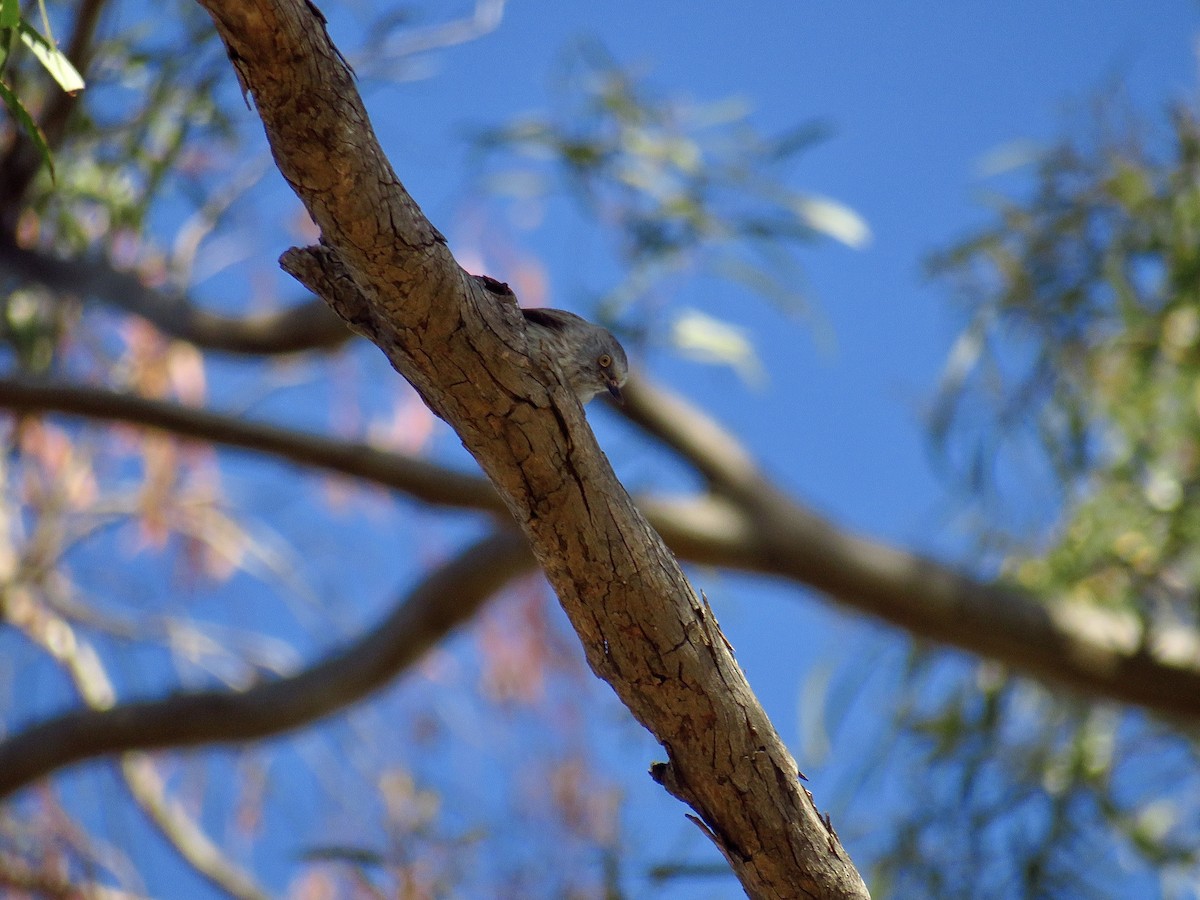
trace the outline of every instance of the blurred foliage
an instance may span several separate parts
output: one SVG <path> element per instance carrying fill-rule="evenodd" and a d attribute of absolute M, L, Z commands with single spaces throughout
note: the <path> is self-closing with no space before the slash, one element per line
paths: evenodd
<path fill-rule="evenodd" d="M 57 170 L 42 169 L 14 226 L 17 243 L 138 272 L 146 283 L 176 291 L 188 282 L 197 234 L 207 234 L 223 211 L 221 182 L 243 162 L 230 111 L 244 106 L 238 92 L 217 88 L 227 77 L 228 61 L 208 19 L 196 3 L 173 3 L 171 16 L 139 21 L 124 29 L 111 29 L 90 48 L 87 97 L 72 110 L 69 124 L 53 148 Z M 43 375 L 59 364 L 80 320 L 80 306 L 65 296 L 14 281 L 0 284 L 0 336 L 15 352 L 17 361 L 27 370 Z M 10 71 L 21 87 L 22 100 L 33 110 L 45 108 L 56 85 L 33 77 L 33 57 L 10 59 Z M 106 341 L 88 341 L 89 363 L 110 368 L 115 361 Z M 161 226 L 164 207 L 187 224 L 170 244 L 162 241 L 172 230 Z M 49 9 L 71 23 L 76 4 L 57 3 Z"/>
<path fill-rule="evenodd" d="M 1062 492 L 1063 513 L 1036 556 L 1014 554 L 1007 562 L 1008 574 L 1030 590 L 1064 595 L 1081 603 L 1136 610 L 1149 620 L 1196 625 L 1200 590 L 1200 286 L 1200 127 L 1190 110 L 1175 112 L 1167 150 L 1156 153 L 1140 145 L 1130 129 L 1090 150 L 1065 145 L 1046 155 L 1037 168 L 1035 193 L 1027 202 L 1001 202 L 996 223 L 934 260 L 934 272 L 951 280 L 971 309 L 971 321 L 954 349 L 934 427 L 944 446 L 974 438 L 970 466 L 976 482 L 1005 461 L 1000 452 L 1007 443 L 1034 438 Z"/>
<path fill-rule="evenodd" d="M 232 124 L 245 108 L 239 93 L 227 86 L 228 60 L 207 16 L 196 4 L 172 3 L 172 14 L 122 30 L 97 43 L 86 105 L 77 110 L 58 154 L 63 175 L 59 183 L 35 192 L 23 227 L 53 241 L 57 249 L 94 250 L 99 246 L 126 259 L 137 259 L 155 247 L 148 220 L 157 203 L 173 202 L 198 211 L 209 200 L 239 161 L 239 137 Z"/>
<path fill-rule="evenodd" d="M 1126 612 L 1142 624 L 1146 642 L 1170 628 L 1193 634 L 1200 617 L 1200 218 L 1200 126 L 1192 109 L 1176 109 L 1165 134 L 1150 134 L 1105 112 L 1099 134 L 1040 154 L 1027 197 L 993 198 L 994 221 L 932 260 L 932 272 L 954 288 L 969 317 L 949 359 L 931 425 L 938 448 L 965 473 L 970 497 L 1009 490 L 1046 528 L 1005 544 L 1001 577 L 1049 601 Z M 916 653 L 904 703 L 897 715 L 898 737 L 923 783 L 936 787 L 916 800 L 880 858 L 879 876 L 892 896 L 973 897 L 1126 897 L 1131 872 L 1144 879 L 1145 895 L 1194 896 L 1200 840 L 1196 743 L 1193 738 L 1134 713 L 1052 692 L 986 664 L 959 665 L 942 654 Z"/>
<path fill-rule="evenodd" d="M 1034 518 L 1055 524 L 1052 533 L 1008 542 L 1001 574 L 1036 594 L 1132 612 L 1148 625 L 1194 627 L 1200 572 L 1196 480 L 1200 475 L 1200 232 L 1200 130 L 1190 112 L 1178 111 L 1169 133 L 1150 149 L 1132 125 L 1058 147 L 1038 158 L 1028 197 L 993 197 L 995 221 L 932 260 L 932 271 L 955 290 L 969 317 L 946 368 L 932 423 L 933 436 L 948 460 L 964 462 L 972 497 L 988 493 L 991 478 L 1018 485 L 1017 503 L 1034 506 Z M 899 683 L 891 744 L 864 760 L 864 790 L 849 821 L 869 820 L 866 855 L 876 897 L 1118 897 L 1134 883 L 1150 892 L 1186 896 L 1200 866 L 1200 811 L 1195 746 L 1190 737 L 1135 713 L 1052 691 L 989 665 L 922 648 Z M 825 224 L 777 182 L 793 158 L 824 134 L 811 124 L 773 142 L 754 133 L 746 110 L 736 104 L 700 107 L 652 98 L 628 73 L 586 56 L 573 99 L 558 116 L 525 119 L 483 137 L 484 150 L 517 154 L 527 164 L 503 169 L 488 185 L 503 195 L 542 199 L 561 184 L 584 212 L 615 234 L 627 276 L 598 302 L 609 316 L 642 311 L 678 272 L 736 274 L 763 296 L 795 311 L 805 303 L 792 249 L 822 235 L 857 247 L 867 237 L 865 226 L 839 208 Z M 677 345 L 750 370 L 758 364 L 737 326 L 685 308 L 671 331 Z M 1046 496 L 1023 493 L 1022 461 L 1003 458 L 1006 450 L 1037 447 Z M 885 814 L 875 807 L 894 798 L 896 779 L 909 787 Z"/>
<path fill-rule="evenodd" d="M 36 60 L 64 92 L 73 95 L 84 89 L 84 82 L 72 63 L 57 47 L 50 26 L 45 0 L 38 0 L 38 9 L 44 34 L 40 32 L 21 14 L 20 0 L 0 0 L 0 99 L 25 136 L 34 146 L 41 160 L 53 177 L 52 153 L 48 141 L 19 94 L 3 76 L 19 43 Z"/>
<path fill-rule="evenodd" d="M 596 299 L 596 315 L 612 324 L 624 324 L 625 333 L 654 331 L 654 308 L 676 278 L 706 276 L 730 283 L 793 314 L 810 311 L 796 249 L 826 237 L 858 249 L 870 241 L 869 227 L 856 213 L 836 201 L 797 190 L 790 183 L 795 161 L 829 134 L 826 124 L 807 121 L 776 135 L 765 136 L 754 126 L 751 106 L 736 97 L 704 105 L 689 99 L 662 98 L 594 43 L 584 43 L 568 58 L 556 83 L 559 102 L 550 114 L 525 116 L 476 137 L 477 147 L 496 168 L 484 182 L 488 192 L 524 202 L 540 201 L 563 188 L 576 202 L 584 220 L 600 225 L 614 244 L 622 279 Z M 701 352 L 695 353 L 698 313 L 684 309 L 666 337 L 681 351 L 703 360 L 728 364 L 755 381 L 761 368 L 751 346 L 728 337 L 738 329 L 709 315 Z"/>
<path fill-rule="evenodd" d="M 1200 809 L 1194 799 L 1200 789 L 1200 761 L 1194 741 L 1163 724 L 1110 705 L 1096 703 L 1010 675 L 1000 667 L 927 652 L 915 652 L 900 689 L 893 737 L 875 750 L 875 765 L 865 774 L 865 794 L 889 797 L 898 785 L 920 785 L 918 790 L 902 790 L 893 820 L 864 839 L 876 848 L 871 873 L 874 897 L 979 898 L 1110 898 L 1132 896 L 1191 896 L 1200 857 Z"/>

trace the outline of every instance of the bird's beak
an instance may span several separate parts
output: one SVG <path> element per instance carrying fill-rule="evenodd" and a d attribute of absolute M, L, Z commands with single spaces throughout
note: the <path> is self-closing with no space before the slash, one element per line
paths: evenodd
<path fill-rule="evenodd" d="M 624 399 L 619 384 L 614 380 L 610 380 L 606 382 L 606 384 L 608 390 L 617 403 L 624 405 Z"/>

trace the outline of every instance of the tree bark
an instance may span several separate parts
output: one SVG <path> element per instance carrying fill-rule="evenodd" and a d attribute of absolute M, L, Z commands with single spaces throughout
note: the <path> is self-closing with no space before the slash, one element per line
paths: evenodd
<path fill-rule="evenodd" d="M 262 119 L 277 165 L 322 231 L 322 247 L 311 250 L 314 260 L 330 253 L 358 289 L 362 302 L 334 308 L 355 330 L 369 335 L 437 413 L 451 425 L 484 470 L 525 534 L 583 643 L 589 663 L 664 746 L 669 761 L 654 766 L 655 779 L 691 806 L 752 897 L 866 897 L 866 889 L 835 835 L 798 782 L 796 766 L 746 683 L 706 603 L 697 598 L 670 552 L 632 503 L 597 445 L 578 404 L 555 373 L 538 370 L 528 356 L 520 313 L 490 294 L 456 264 L 443 239 L 401 185 L 380 149 L 345 64 L 327 36 L 319 11 L 300 0 L 199 0 L 212 17 L 243 85 Z"/>

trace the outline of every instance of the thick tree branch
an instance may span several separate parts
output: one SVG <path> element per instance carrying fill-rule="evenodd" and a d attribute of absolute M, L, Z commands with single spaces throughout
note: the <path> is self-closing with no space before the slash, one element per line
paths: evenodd
<path fill-rule="evenodd" d="M 0 743 L 0 799 L 60 767 L 91 758 L 136 749 L 186 746 L 200 743 L 249 741 L 285 731 L 345 708 L 395 677 L 456 626 L 469 619 L 484 602 L 510 580 L 535 565 L 524 540 L 513 530 L 504 530 L 482 540 L 425 577 L 383 622 L 346 648 L 292 676 L 262 683 L 239 693 L 221 690 L 178 694 L 156 700 L 74 711 L 38 724 Z"/>
<path fill-rule="evenodd" d="M 353 335 L 321 299 L 311 299 L 280 310 L 237 317 L 208 312 L 183 294 L 170 294 L 146 286 L 136 273 L 115 270 L 105 260 L 62 259 L 37 250 L 22 248 L 0 234 L 0 270 L 22 281 L 35 283 L 48 290 L 97 301 L 148 320 L 164 332 L 208 350 L 247 355 L 274 355 L 316 350 L 332 350 L 344 345 Z"/>
<path fill-rule="evenodd" d="M 865 887 L 833 834 L 797 781 L 795 764 L 752 693 L 704 603 L 695 595 L 669 551 L 633 505 L 596 443 L 577 402 L 555 373 L 537 369 L 527 352 L 523 320 L 516 308 L 500 302 L 458 267 L 439 234 L 398 181 L 376 140 L 352 79 L 314 6 L 301 0 L 203 0 L 264 125 L 277 165 L 320 229 L 323 241 L 361 291 L 366 307 L 344 311 L 355 325 L 372 333 L 393 364 L 452 427 L 483 468 L 525 534 L 584 645 L 589 663 L 667 750 L 670 777 L 662 780 L 701 817 L 751 896 L 866 896 Z"/>

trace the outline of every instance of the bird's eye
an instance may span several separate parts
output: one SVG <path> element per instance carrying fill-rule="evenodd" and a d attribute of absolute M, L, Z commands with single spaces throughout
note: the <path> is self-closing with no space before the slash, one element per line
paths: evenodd
<path fill-rule="evenodd" d="M 602 354 L 597 361 L 601 368 L 607 368 L 611 365 L 613 361 L 611 356 L 607 354 Z"/>

